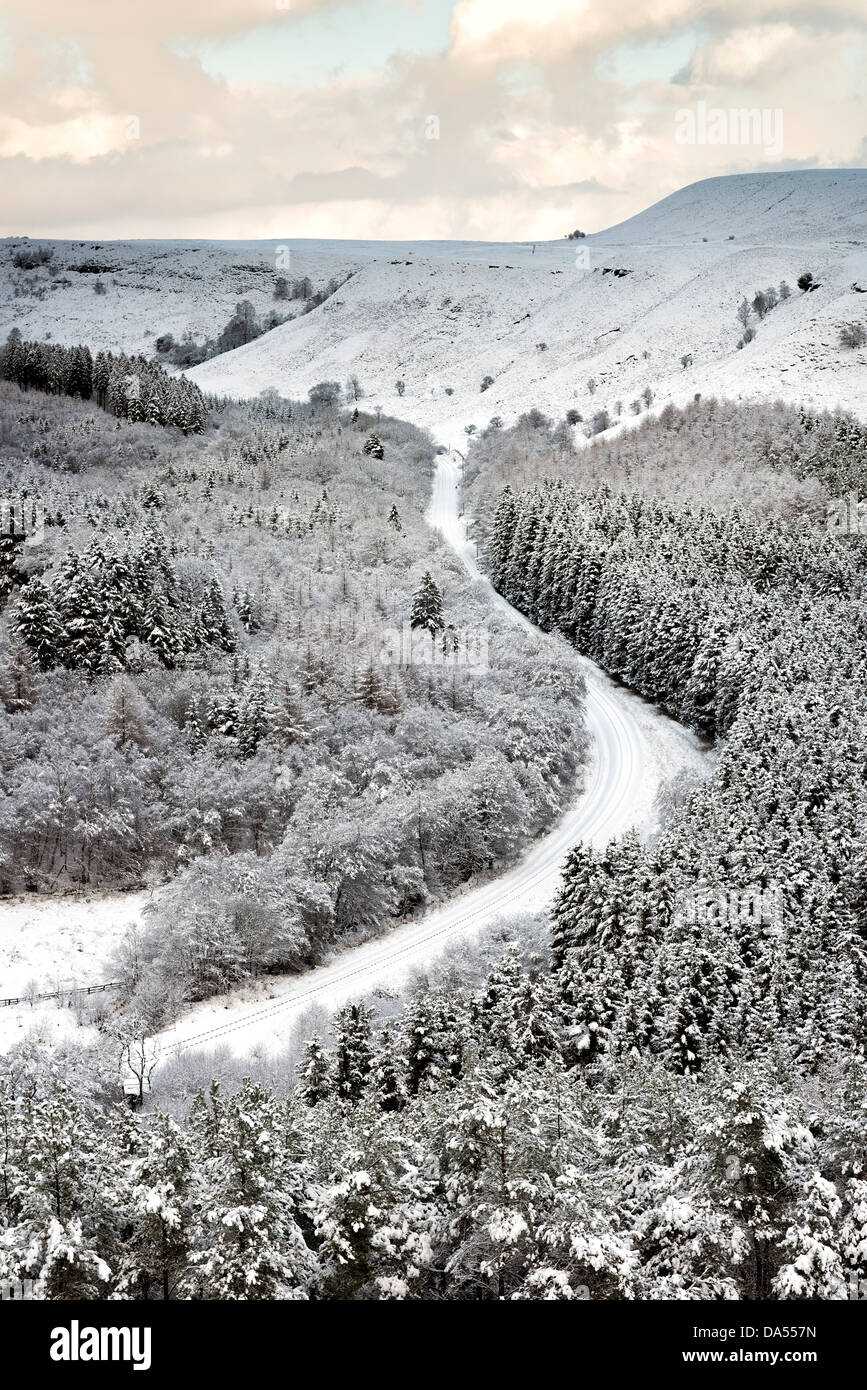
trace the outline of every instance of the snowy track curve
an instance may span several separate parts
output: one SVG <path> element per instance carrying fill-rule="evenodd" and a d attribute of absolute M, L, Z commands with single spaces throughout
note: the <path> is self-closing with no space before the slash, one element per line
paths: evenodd
<path fill-rule="evenodd" d="M 585 660 L 586 720 L 593 750 L 584 790 L 546 836 L 539 839 L 513 868 L 489 883 L 470 889 L 414 921 L 396 927 L 386 936 L 347 950 L 331 962 L 298 977 L 284 977 L 273 985 L 279 996 L 255 1004 L 213 999 L 198 1007 L 158 1038 L 161 1055 L 224 1044 L 236 1052 L 284 1044 L 296 1019 L 313 1005 L 332 1009 L 361 994 L 400 983 L 411 969 L 435 957 L 450 938 L 474 934 L 490 921 L 520 909 L 545 907 L 553 898 L 565 854 L 580 839 L 599 845 L 647 817 L 660 774 L 688 761 L 699 767 L 704 757 L 693 737 L 636 697 L 615 686 L 596 666 Z M 460 557 L 472 578 L 486 582 L 476 566 L 459 512 L 459 466 L 455 453 L 440 455 L 427 517 Z M 491 601 L 525 626 L 533 626 L 491 589 Z"/>

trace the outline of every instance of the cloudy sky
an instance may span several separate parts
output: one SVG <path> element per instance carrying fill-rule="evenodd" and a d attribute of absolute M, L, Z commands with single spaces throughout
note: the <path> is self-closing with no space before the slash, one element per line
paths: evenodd
<path fill-rule="evenodd" d="M 0 31 L 0 235 L 68 236 L 345 237 L 538 239 L 609 226 L 693 179 L 760 168 L 867 166 L 867 0 L 144 0 L 3 0 Z M 754 108 L 783 112 L 783 145 L 684 143 L 681 110 L 698 111 L 701 102 L 707 111 Z"/>

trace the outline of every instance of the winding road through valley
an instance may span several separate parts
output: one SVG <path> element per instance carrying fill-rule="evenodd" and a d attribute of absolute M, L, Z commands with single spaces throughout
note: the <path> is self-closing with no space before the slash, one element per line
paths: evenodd
<path fill-rule="evenodd" d="M 433 959 L 446 944 L 461 936 L 471 936 L 491 921 L 523 909 L 541 909 L 552 901 L 565 853 L 580 839 L 599 845 L 633 825 L 642 828 L 652 816 L 653 798 L 662 778 L 686 766 L 701 774 L 707 757 L 693 736 L 638 697 L 616 686 L 592 663 L 584 661 L 587 686 L 586 719 L 593 750 L 584 790 L 546 836 L 540 838 L 514 867 L 496 879 L 466 891 L 415 920 L 394 928 L 385 936 L 345 951 L 332 961 L 301 976 L 287 976 L 268 983 L 270 998 L 253 1001 L 222 997 L 199 1005 L 158 1039 L 161 1057 L 188 1050 L 224 1046 L 237 1053 L 248 1053 L 254 1048 L 275 1049 L 285 1045 L 296 1023 L 310 1008 L 334 1009 L 354 997 L 400 984 L 411 970 Z M 456 453 L 439 455 L 427 521 L 444 535 L 473 579 L 488 584 L 477 567 L 459 508 L 460 466 Z M 490 600 L 520 624 L 532 625 L 491 588 Z"/>

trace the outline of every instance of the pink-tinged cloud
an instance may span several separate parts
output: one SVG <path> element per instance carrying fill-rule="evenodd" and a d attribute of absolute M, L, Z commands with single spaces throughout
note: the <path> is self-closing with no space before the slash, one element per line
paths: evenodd
<path fill-rule="evenodd" d="M 9 56 L 0 73 L 0 172 L 4 189 L 3 232 L 39 235 L 206 235 L 481 236 L 493 239 L 556 236 L 577 225 L 589 230 L 614 222 L 692 179 L 763 167 L 855 164 L 863 155 L 867 118 L 862 87 L 867 58 L 867 0 L 646 0 L 456 0 L 446 50 L 440 55 L 400 53 L 399 27 L 382 29 L 382 66 L 360 77 L 332 76 L 312 83 L 229 81 L 204 70 L 195 42 L 295 20 L 321 9 L 339 71 L 339 7 L 330 0 L 291 0 L 291 11 L 264 0 L 181 0 L 112 7 L 90 0 L 66 4 L 5 0 Z M 783 110 L 785 135 L 781 149 L 681 145 L 675 138 L 677 112 L 700 100 L 722 107 Z M 665 77 L 634 70 L 641 41 L 691 36 L 690 59 Z M 630 81 L 609 64 L 627 40 L 634 44 Z M 384 0 L 370 0 L 370 14 L 394 18 Z"/>

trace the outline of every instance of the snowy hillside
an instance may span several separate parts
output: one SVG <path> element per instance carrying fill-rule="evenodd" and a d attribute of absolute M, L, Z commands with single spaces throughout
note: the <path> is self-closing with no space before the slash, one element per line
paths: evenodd
<path fill-rule="evenodd" d="M 4 339 L 11 328 L 18 328 L 24 338 L 49 338 L 64 344 L 86 341 L 93 348 L 153 353 L 157 337 L 170 332 L 178 341 L 188 331 L 198 338 L 215 336 L 226 323 L 239 300 L 249 300 L 259 316 L 274 308 L 283 315 L 298 312 L 298 304 L 276 302 L 274 296 L 279 242 L 243 242 L 135 241 L 123 242 L 39 241 L 11 237 L 0 242 L 0 333 Z M 338 263 L 344 275 L 356 264 L 352 257 L 313 250 L 292 258 L 292 276 L 309 276 L 315 289 L 324 286 Z M 50 246 L 54 252 L 50 266 L 16 267 L 12 257 Z"/>
<path fill-rule="evenodd" d="M 539 244 L 321 242 L 151 243 L 55 243 L 55 270 L 16 271 L 8 254 L 0 263 L 0 330 L 150 352 L 159 333 L 215 335 L 226 322 L 239 299 L 250 299 L 258 315 L 275 308 L 299 316 L 236 351 L 211 359 L 192 373 L 204 389 L 236 395 L 254 394 L 269 387 L 297 395 L 319 380 L 358 377 L 366 402 L 456 436 L 465 424 L 484 425 L 495 414 L 507 421 L 534 406 L 560 418 L 571 407 L 587 418 L 604 407 L 613 415 L 650 387 L 657 405 L 689 401 L 696 392 L 782 399 L 867 413 L 867 350 L 838 347 L 840 325 L 867 316 L 867 170 L 736 175 L 692 184 L 621 225 L 584 240 Z M 308 314 L 272 298 L 278 263 L 288 276 L 309 276 L 315 287 L 354 272 L 334 296 Z M 740 351 L 737 309 L 743 297 L 786 280 L 793 294 L 760 323 L 756 340 Z M 806 295 L 795 289 L 798 276 L 809 269 L 820 287 Z"/>
<path fill-rule="evenodd" d="M 684 187 L 649 208 L 599 235 L 606 244 L 639 244 L 646 242 L 690 244 L 700 235 L 721 240 L 734 233 L 739 243 L 812 244 L 832 240 L 867 242 L 867 171 L 844 168 L 840 170 L 802 170 L 785 173 L 759 173 L 707 179 Z"/>
<path fill-rule="evenodd" d="M 533 405 L 557 417 L 572 407 L 586 417 L 604 407 L 613 415 L 620 400 L 624 409 L 649 386 L 659 405 L 670 399 L 682 404 L 699 391 L 739 397 L 778 397 L 867 413 L 867 352 L 841 350 L 836 342 L 842 323 L 867 317 L 867 276 L 867 171 L 737 176 L 694 184 L 619 227 L 591 238 L 536 246 L 425 246 L 382 249 L 381 259 L 365 265 L 334 301 L 308 318 L 198 369 L 196 377 L 205 388 L 228 392 L 257 391 L 271 385 L 288 392 L 354 370 L 374 403 L 433 426 L 484 424 L 495 414 L 508 421 Z M 786 279 L 794 293 L 760 325 L 756 340 L 740 351 L 736 309 L 744 297 Z M 794 288 L 800 274 L 809 269 L 821 287 L 808 295 Z M 402 401 L 394 389 L 397 379 L 406 382 Z M 483 393 L 480 388 L 487 375 L 495 380 Z"/>

